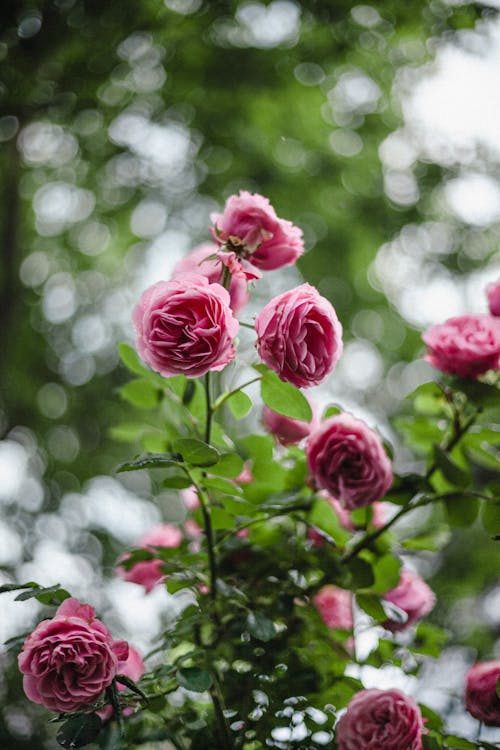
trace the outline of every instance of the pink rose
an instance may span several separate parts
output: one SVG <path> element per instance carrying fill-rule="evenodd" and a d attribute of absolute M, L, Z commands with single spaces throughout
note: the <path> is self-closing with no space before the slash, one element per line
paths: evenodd
<path fill-rule="evenodd" d="M 128 658 L 124 661 L 119 662 L 117 668 L 117 674 L 126 676 L 135 682 L 139 681 L 144 673 L 145 669 L 144 663 L 141 656 L 135 648 L 129 646 Z M 103 722 L 111 719 L 113 715 L 113 709 L 111 705 L 107 705 L 97 712 Z M 130 715 L 133 711 L 133 707 L 127 707 L 123 709 L 123 715 Z M 119 691 L 124 691 L 127 687 L 117 680 L 117 687 Z"/>
<path fill-rule="evenodd" d="M 277 373 L 282 380 L 287 381 L 298 387 L 307 387 L 321 383 L 333 369 L 342 354 L 342 327 L 331 304 L 310 285 L 306 283 L 298 287 L 275 297 L 267 304 L 256 318 L 255 327 L 258 337 L 257 345 L 260 356 L 267 365 Z"/>
<path fill-rule="evenodd" d="M 340 750 L 422 750 L 422 735 L 427 733 L 420 710 L 414 699 L 396 690 L 369 689 L 360 691 L 349 702 L 346 713 L 342 716 L 336 727 L 336 739 Z"/>
<path fill-rule="evenodd" d="M 279 414 L 268 407 L 264 406 L 262 414 L 262 420 L 265 428 L 283 445 L 291 445 L 296 444 L 308 436 L 312 428 L 317 422 L 313 411 L 313 416 L 310 422 L 295 419 Z"/>
<path fill-rule="evenodd" d="M 353 626 L 353 615 L 352 611 L 353 599 L 351 592 L 337 587 L 333 585 L 326 585 L 320 589 L 318 593 L 314 596 L 313 601 L 322 619 L 327 626 L 332 629 L 339 628 L 345 630 L 352 630 Z"/>
<path fill-rule="evenodd" d="M 185 506 L 189 510 L 195 510 L 199 507 L 200 503 L 198 494 L 194 486 L 181 490 L 181 496 Z"/>
<path fill-rule="evenodd" d="M 474 664 L 466 674 L 466 709 L 473 717 L 488 726 L 500 727 L 500 699 L 497 694 L 496 689 L 497 683 L 500 677 L 500 660 Z"/>
<path fill-rule="evenodd" d="M 301 230 L 288 221 L 278 218 L 268 199 L 258 194 L 252 194 L 242 190 L 239 195 L 229 197 L 222 213 L 215 213 L 210 216 L 216 227 L 210 230 L 215 241 L 243 259 L 249 259 L 254 266 L 263 270 L 272 270 L 295 263 L 304 250 Z"/>
<path fill-rule="evenodd" d="M 390 602 L 407 614 L 407 619 L 405 623 L 399 623 L 393 620 L 387 620 L 382 624 L 386 629 L 394 632 L 404 630 L 425 616 L 433 609 L 436 599 L 434 593 L 424 580 L 414 573 L 406 569 L 401 571 L 400 581 L 395 588 L 384 594 L 384 599 Z"/>
<path fill-rule="evenodd" d="M 19 668 L 24 675 L 23 682 L 24 691 L 30 700 L 56 712 L 73 712 L 87 707 L 95 702 L 116 676 L 119 662 L 128 659 L 128 644 L 124 641 L 114 641 L 109 631 L 101 621 L 95 618 L 94 609 L 88 605 L 83 605 L 74 598 L 68 598 L 60 605 L 53 618 L 40 622 L 24 643 L 18 658 Z"/>
<path fill-rule="evenodd" d="M 428 354 L 423 358 L 441 371 L 457 375 L 463 378 L 476 378 L 490 369 L 498 369 L 500 365 L 500 320 L 490 315 L 465 315 L 449 319 L 445 323 L 433 326 L 423 334 L 422 338 L 428 349 Z"/>
<path fill-rule="evenodd" d="M 137 333 L 137 349 L 140 356 L 151 368 L 166 377 L 182 374 L 193 379 L 212 370 L 221 371 L 236 354 L 232 341 L 238 330 L 238 323 L 231 312 L 229 293 L 220 284 L 211 284 L 204 275 L 186 274 L 168 282 L 158 282 L 143 293 L 133 312 L 133 320 Z"/>
<path fill-rule="evenodd" d="M 345 412 L 331 417 L 309 436 L 306 446 L 306 452 L 309 469 L 318 486 L 339 500 L 344 507 L 350 510 L 366 506 L 380 499 L 391 486 L 393 479 L 391 463 L 378 436 L 362 421 Z"/>
<path fill-rule="evenodd" d="M 217 259 L 205 260 L 210 256 L 215 255 L 218 251 L 218 246 L 213 243 L 207 242 L 195 248 L 186 256 L 177 263 L 173 270 L 172 278 L 176 278 L 186 273 L 196 273 L 207 277 L 208 281 L 212 284 L 221 282 L 223 266 L 222 261 Z M 229 289 L 230 299 L 230 305 L 235 315 L 249 300 L 249 296 L 247 290 L 246 278 L 233 275 Z"/>
<path fill-rule="evenodd" d="M 117 567 L 117 573 L 125 580 L 142 585 L 148 593 L 158 584 L 165 580 L 165 575 L 162 569 L 164 564 L 161 559 L 151 558 L 153 559 L 137 562 L 128 570 L 121 566 Z M 174 548 L 180 546 L 183 536 L 179 528 L 170 524 L 161 524 L 153 528 L 142 537 L 137 544 L 137 547 L 146 549 L 154 553 L 156 548 Z M 125 560 L 130 556 L 126 554 L 120 558 L 119 563 Z"/>
<path fill-rule="evenodd" d="M 500 316 L 500 279 L 488 285 L 486 290 L 488 299 L 490 313 L 494 316 Z"/>

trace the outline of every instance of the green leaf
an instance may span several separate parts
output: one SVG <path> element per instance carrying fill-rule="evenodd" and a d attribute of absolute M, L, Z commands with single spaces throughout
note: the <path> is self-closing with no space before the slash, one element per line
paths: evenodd
<path fill-rule="evenodd" d="M 244 467 L 243 459 L 237 453 L 226 453 L 220 455 L 219 462 L 211 469 L 211 473 L 225 478 L 235 478 L 240 475 Z"/>
<path fill-rule="evenodd" d="M 130 689 L 131 691 L 140 696 L 143 700 L 148 701 L 147 697 L 144 693 L 136 684 L 131 678 L 123 674 L 117 674 L 115 679 L 119 683 Z"/>
<path fill-rule="evenodd" d="M 258 612 L 250 612 L 247 618 L 247 622 L 246 623 L 248 630 L 253 637 L 262 642 L 267 642 L 273 639 L 277 634 L 277 632 L 273 622 L 264 615 Z"/>
<path fill-rule="evenodd" d="M 452 750 L 476 750 L 477 746 L 475 743 L 460 737 L 453 735 L 448 735 L 444 738 L 448 748 Z"/>
<path fill-rule="evenodd" d="M 350 575 L 351 583 L 352 590 L 363 589 L 370 589 L 373 585 L 375 581 L 374 572 L 371 564 L 359 557 L 351 560 L 347 563 L 346 567 Z"/>
<path fill-rule="evenodd" d="M 121 343 L 117 345 L 119 354 L 121 360 L 128 370 L 135 374 L 143 375 L 150 372 L 146 366 L 142 363 L 134 349 L 128 343 Z"/>
<path fill-rule="evenodd" d="M 195 381 L 191 380 L 187 380 L 185 385 L 184 392 L 182 398 L 182 402 L 186 407 L 190 404 L 195 394 L 196 389 L 196 385 Z"/>
<path fill-rule="evenodd" d="M 277 374 L 261 365 L 254 366 L 263 376 L 261 382 L 261 396 L 264 403 L 270 408 L 279 414 L 303 421 L 310 422 L 312 418 L 312 411 L 309 403 L 301 391 L 291 384 L 283 381 L 279 378 Z"/>
<path fill-rule="evenodd" d="M 482 509 L 481 518 L 482 524 L 486 532 L 492 536 L 496 536 L 500 535 L 500 501 L 496 501 L 492 499 L 491 501 L 485 501 Z"/>
<path fill-rule="evenodd" d="M 235 419 L 241 419 L 249 413 L 252 407 L 252 402 L 249 396 L 241 390 L 236 391 L 227 399 L 227 403 Z"/>
<path fill-rule="evenodd" d="M 356 601 L 359 607 L 376 621 L 379 622 L 383 622 L 387 619 L 387 615 L 378 597 L 368 594 L 358 594 L 356 596 Z"/>
<path fill-rule="evenodd" d="M 375 577 L 375 581 L 371 589 L 375 593 L 382 594 L 396 587 L 399 582 L 401 565 L 400 561 L 394 555 L 384 555 L 376 560 L 373 565 L 373 572 Z"/>
<path fill-rule="evenodd" d="M 97 738 L 102 726 L 102 722 L 99 716 L 95 713 L 87 713 L 74 715 L 64 723 L 59 730 L 56 736 L 57 741 L 63 748 L 79 748 L 92 742 Z"/>
<path fill-rule="evenodd" d="M 337 515 L 326 499 L 321 498 L 314 502 L 309 518 L 309 523 L 324 532 L 336 542 L 340 546 L 344 544 L 350 536 L 348 532 L 342 528 Z"/>
<path fill-rule="evenodd" d="M 471 483 L 471 478 L 468 471 L 463 469 L 454 462 L 446 451 L 436 444 L 434 447 L 434 459 L 437 466 L 444 476 L 450 483 L 460 487 L 465 487 Z"/>
<path fill-rule="evenodd" d="M 422 735 L 422 742 L 424 750 L 442 750 L 443 746 L 441 738 L 435 735 Z"/>
<path fill-rule="evenodd" d="M 208 489 L 219 493 L 231 495 L 238 495 L 242 493 L 242 491 L 240 487 L 232 482 L 224 478 L 214 477 L 207 477 L 203 479 L 203 485 Z"/>
<path fill-rule="evenodd" d="M 23 584 L 4 584 L 0 586 L 0 594 L 22 589 L 32 588 L 40 588 L 39 584 L 35 582 L 28 582 Z"/>
<path fill-rule="evenodd" d="M 196 667 L 195 667 L 177 669 L 176 676 L 178 684 L 185 689 L 195 692 L 204 692 L 209 689 L 212 684 L 212 678 L 209 672 Z"/>
<path fill-rule="evenodd" d="M 424 533 L 403 541 L 402 545 L 405 549 L 416 550 L 420 550 L 437 551 L 446 545 L 450 538 L 450 531 L 448 525 L 437 525 L 432 531 Z"/>
<path fill-rule="evenodd" d="M 470 497 L 465 497 L 459 493 L 447 495 L 444 501 L 444 505 L 450 524 L 457 527 L 466 527 L 471 525 L 476 520 L 479 509 L 479 503 L 477 499 Z"/>
<path fill-rule="evenodd" d="M 60 584 L 56 584 L 50 587 L 42 587 L 32 588 L 19 594 L 15 599 L 15 601 L 24 601 L 33 598 L 35 598 L 42 603 L 48 605 L 58 605 L 71 596 L 65 589 L 61 588 Z"/>
<path fill-rule="evenodd" d="M 182 456 L 176 453 L 160 453 L 144 452 L 131 461 L 120 464 L 116 470 L 117 473 L 155 468 L 164 468 L 169 466 L 178 465 L 182 460 Z"/>
<path fill-rule="evenodd" d="M 342 408 L 334 404 L 330 404 L 332 405 L 327 406 L 323 413 L 322 418 L 323 421 L 327 419 L 332 416 L 335 416 L 342 413 L 343 412 Z"/>
<path fill-rule="evenodd" d="M 147 379 L 143 378 L 130 381 L 120 389 L 120 394 L 126 401 L 139 408 L 150 409 L 158 407 L 160 399 L 160 391 L 151 383 Z"/>
<path fill-rule="evenodd" d="M 162 488 L 181 490 L 190 487 L 192 484 L 191 480 L 184 474 L 175 474 L 165 478 L 162 482 Z"/>
<path fill-rule="evenodd" d="M 447 402 L 442 387 L 435 382 L 431 381 L 418 386 L 414 391 L 409 394 L 406 398 L 414 401 L 414 407 L 416 412 L 427 415 L 437 415 L 442 413 L 447 407 Z"/>
<path fill-rule="evenodd" d="M 218 463 L 220 454 L 217 449 L 202 441 L 192 438 L 178 438 L 172 445 L 173 450 L 181 454 L 184 461 L 192 466 L 207 467 L 212 466 Z"/>

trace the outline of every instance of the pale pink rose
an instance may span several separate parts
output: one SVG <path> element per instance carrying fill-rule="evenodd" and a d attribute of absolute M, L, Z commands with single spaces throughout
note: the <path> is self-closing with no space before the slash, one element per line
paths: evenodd
<path fill-rule="evenodd" d="M 142 585 L 148 593 L 158 584 L 165 580 L 163 569 L 164 562 L 160 559 L 154 558 L 144 561 L 138 561 L 127 570 L 122 566 L 117 567 L 117 572 L 124 580 Z M 183 536 L 179 528 L 170 524 L 162 524 L 154 527 L 138 541 L 137 547 L 146 549 L 154 553 L 157 548 L 174 548 L 180 546 Z M 120 558 L 119 563 L 125 560 L 130 556 L 126 554 Z"/>
<path fill-rule="evenodd" d="M 319 423 L 313 407 L 312 408 L 313 415 L 310 421 L 304 421 L 285 416 L 278 413 L 266 406 L 264 406 L 262 414 L 262 420 L 265 428 L 283 445 L 293 445 L 298 443 L 309 435 L 312 429 Z"/>
<path fill-rule="evenodd" d="M 500 279 L 488 285 L 486 290 L 489 306 L 490 313 L 494 316 L 500 316 Z"/>
<path fill-rule="evenodd" d="M 500 727 L 500 701 L 496 689 L 500 674 L 500 660 L 492 661 L 474 664 L 468 671 L 466 677 L 466 694 L 465 701 L 467 711 L 476 719 L 488 726 Z"/>
<path fill-rule="evenodd" d="M 333 585 L 326 585 L 320 589 L 313 599 L 313 601 L 323 621 L 328 627 L 333 629 L 337 628 L 345 630 L 352 630 L 353 626 L 353 615 L 352 611 L 353 599 L 351 592 L 337 587 Z"/>
<path fill-rule="evenodd" d="M 321 383 L 334 368 L 342 353 L 342 327 L 331 304 L 310 285 L 306 283 L 294 289 L 277 296 L 267 304 L 256 318 L 255 327 L 258 337 L 257 346 L 260 357 L 282 380 L 287 381 L 298 387 L 307 387 Z"/>
<path fill-rule="evenodd" d="M 422 735 L 427 733 L 420 710 L 414 699 L 396 690 L 369 689 L 358 692 L 348 704 L 346 713 L 342 716 L 336 727 L 336 739 L 340 750 L 423 750 Z"/>
<path fill-rule="evenodd" d="M 117 674 L 119 662 L 128 659 L 128 644 L 124 641 L 115 641 L 104 624 L 96 618 L 93 608 L 88 605 L 83 605 L 74 598 L 68 598 L 60 605 L 53 618 L 42 621 L 27 638 L 18 657 L 19 670 L 24 674 L 23 683 L 24 691 L 30 700 L 56 712 L 73 712 L 83 709 L 96 702 Z"/>
<path fill-rule="evenodd" d="M 233 481 L 239 485 L 252 483 L 253 479 L 253 475 L 251 469 L 251 461 L 246 461 L 242 470 L 239 475 Z"/>
<path fill-rule="evenodd" d="M 249 259 L 253 266 L 263 270 L 272 270 L 295 263 L 303 252 L 302 231 L 287 220 L 278 218 L 268 199 L 258 194 L 252 194 L 242 190 L 239 195 L 232 195 L 226 202 L 223 212 L 211 214 L 211 219 L 215 226 L 210 230 L 215 241 L 235 253 L 242 259 Z"/>
<path fill-rule="evenodd" d="M 200 503 L 198 493 L 194 487 L 188 487 L 188 488 L 181 490 L 181 496 L 183 501 L 185 505 L 188 510 L 195 510 L 199 507 Z"/>
<path fill-rule="evenodd" d="M 400 623 L 393 620 L 388 620 L 383 623 L 384 628 L 393 632 L 401 631 L 406 629 L 425 616 L 433 609 L 436 599 L 434 593 L 424 580 L 409 570 L 405 569 L 401 571 L 400 580 L 398 584 L 395 588 L 384 594 L 384 599 L 390 602 L 407 614 L 407 619 L 405 623 Z"/>
<path fill-rule="evenodd" d="M 218 245 L 208 242 L 206 242 L 195 248 L 186 256 L 179 261 L 173 269 L 172 278 L 176 278 L 186 273 L 196 273 L 207 277 L 209 283 L 221 283 L 223 267 L 220 257 L 207 260 L 210 256 L 218 255 Z M 249 300 L 249 296 L 247 290 L 247 284 L 245 276 L 238 275 L 238 276 L 233 275 L 229 289 L 230 299 L 230 305 L 235 315 Z"/>
<path fill-rule="evenodd" d="M 117 675 L 124 675 L 137 683 L 144 673 L 145 669 L 144 663 L 139 653 L 136 649 L 129 645 L 129 652 L 127 660 L 118 662 L 117 671 Z M 97 712 L 103 722 L 111 719 L 114 713 L 111 705 L 107 705 Z M 130 715 L 135 710 L 131 707 L 127 707 L 123 709 L 123 715 Z M 117 687 L 119 691 L 127 690 L 126 686 L 117 681 Z"/>
<path fill-rule="evenodd" d="M 491 369 L 498 369 L 500 365 L 500 320 L 490 315 L 465 315 L 449 319 L 445 323 L 433 326 L 424 333 L 422 338 L 428 349 L 428 354 L 423 358 L 442 372 L 458 375 L 463 378 L 475 378 Z"/>
<path fill-rule="evenodd" d="M 393 482 L 392 466 L 379 437 L 362 421 L 345 412 L 331 417 L 309 436 L 306 445 L 306 452 L 309 469 L 317 485 L 339 500 L 343 507 L 352 510 L 368 505 L 382 498 Z"/>
<path fill-rule="evenodd" d="M 210 284 L 206 277 L 198 274 L 185 274 L 167 282 L 158 282 L 144 292 L 133 312 L 133 320 L 137 335 L 137 350 L 141 358 L 154 370 L 166 377 L 182 374 L 191 378 L 203 375 L 210 371 L 221 371 L 235 356 L 233 340 L 238 330 L 238 323 L 231 312 L 229 293 L 219 284 Z"/>

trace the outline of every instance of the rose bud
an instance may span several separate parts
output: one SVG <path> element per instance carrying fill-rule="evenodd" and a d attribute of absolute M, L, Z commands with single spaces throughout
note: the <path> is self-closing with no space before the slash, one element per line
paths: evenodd
<path fill-rule="evenodd" d="M 336 738 L 339 750 L 423 750 L 422 735 L 427 733 L 420 710 L 414 699 L 396 690 L 369 689 L 358 692 L 348 704 L 346 713 L 342 716 L 336 727 Z"/>
<path fill-rule="evenodd" d="M 133 312 L 133 320 L 137 335 L 137 350 L 141 358 L 154 370 L 166 377 L 182 374 L 191 379 L 213 370 L 220 371 L 234 358 L 235 350 L 232 341 L 238 330 L 238 322 L 233 316 L 228 292 L 219 284 L 211 284 L 204 275 L 186 274 L 168 282 L 158 282 L 143 293 Z"/>
<path fill-rule="evenodd" d="M 260 357 L 282 380 L 287 381 L 298 387 L 309 387 L 321 383 L 334 368 L 342 353 L 342 327 L 331 304 L 307 283 L 274 298 L 267 304 L 256 318 L 255 327 L 258 337 L 257 346 Z"/>
<path fill-rule="evenodd" d="M 115 641 L 104 624 L 95 617 L 94 609 L 88 605 L 83 605 L 74 598 L 68 598 L 58 608 L 53 618 L 42 621 L 27 638 L 18 657 L 19 669 L 24 674 L 23 683 L 24 691 L 30 700 L 56 712 L 76 712 L 96 702 L 118 673 L 118 664 L 128 658 L 128 644 L 124 641 Z"/>
<path fill-rule="evenodd" d="M 306 446 L 306 452 L 309 469 L 318 486 L 340 501 L 344 508 L 352 510 L 371 504 L 383 497 L 392 484 L 393 476 L 391 463 L 378 436 L 363 422 L 346 413 L 342 413 L 329 418 L 309 436 Z"/>
<path fill-rule="evenodd" d="M 449 319 L 445 323 L 433 326 L 424 333 L 422 338 L 428 349 L 428 354 L 423 358 L 442 372 L 453 374 L 463 378 L 475 378 L 491 369 L 498 369 L 500 365 L 500 319 L 487 315 L 466 315 Z"/>

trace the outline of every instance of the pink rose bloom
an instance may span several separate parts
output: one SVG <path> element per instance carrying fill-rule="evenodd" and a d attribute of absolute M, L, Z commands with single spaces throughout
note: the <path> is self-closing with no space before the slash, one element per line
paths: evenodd
<path fill-rule="evenodd" d="M 117 674 L 125 675 L 135 682 L 138 682 L 144 673 L 145 667 L 141 656 L 135 648 L 129 646 L 129 651 L 128 658 L 124 661 L 119 661 L 117 669 Z M 111 719 L 113 715 L 113 709 L 111 705 L 107 705 L 97 712 L 103 722 Z M 124 715 L 130 715 L 133 711 L 133 707 L 127 707 L 122 710 Z M 119 691 L 125 690 L 126 686 L 117 681 L 117 687 Z"/>
<path fill-rule="evenodd" d="M 500 727 L 500 700 L 496 691 L 497 682 L 500 677 L 500 661 L 493 661 L 474 664 L 466 674 L 466 709 L 473 717 L 488 726 Z"/>
<path fill-rule="evenodd" d="M 489 306 L 490 313 L 494 316 L 500 316 L 500 279 L 488 285 L 486 290 Z"/>
<path fill-rule="evenodd" d="M 128 570 L 121 566 L 117 567 L 117 572 L 123 580 L 128 581 L 142 585 L 148 593 L 158 584 L 165 580 L 165 575 L 162 569 L 164 562 L 160 559 L 151 558 L 150 560 L 140 561 L 136 563 Z M 180 546 L 183 536 L 179 528 L 170 524 L 161 524 L 153 528 L 142 537 L 137 544 L 137 547 L 146 549 L 154 553 L 156 548 L 162 547 L 169 548 L 174 548 Z M 120 558 L 119 563 L 125 560 L 130 556 L 126 554 Z"/>
<path fill-rule="evenodd" d="M 378 436 L 362 421 L 345 412 L 331 417 L 309 436 L 306 446 L 306 452 L 309 469 L 318 486 L 339 500 L 343 507 L 352 510 L 368 505 L 382 498 L 393 482 L 393 476 L 391 463 Z"/>
<path fill-rule="evenodd" d="M 114 641 L 109 631 L 101 621 L 96 619 L 94 609 L 88 605 L 83 605 L 74 598 L 68 598 L 60 605 L 53 618 L 42 621 L 27 638 L 18 657 L 19 670 L 24 674 L 23 685 L 25 693 L 30 700 L 56 712 L 72 712 L 81 710 L 96 702 L 117 674 L 119 662 L 127 659 L 129 645 L 124 641 Z"/>
<path fill-rule="evenodd" d="M 414 573 L 406 569 L 401 571 L 400 581 L 395 588 L 384 594 L 384 599 L 390 602 L 406 613 L 408 617 L 406 623 L 399 623 L 393 620 L 388 620 L 383 623 L 384 627 L 392 632 L 401 631 L 406 629 L 425 616 L 433 609 L 436 599 L 434 593 L 424 580 Z"/>
<path fill-rule="evenodd" d="M 197 491 L 194 487 L 188 487 L 188 488 L 181 490 L 181 496 L 183 501 L 185 505 L 188 510 L 195 510 L 199 507 L 200 503 Z"/>
<path fill-rule="evenodd" d="M 258 194 L 251 194 L 246 191 L 240 191 L 240 194 L 229 197 L 222 212 L 210 215 L 215 227 L 210 230 L 215 241 L 229 250 L 235 252 L 242 259 L 249 259 L 254 266 L 263 270 L 272 270 L 295 263 L 304 250 L 301 230 L 288 221 L 278 218 L 268 199 Z"/>
<path fill-rule="evenodd" d="M 424 333 L 422 338 L 428 349 L 428 354 L 423 358 L 442 372 L 458 375 L 463 378 L 475 378 L 491 369 L 498 369 L 500 365 L 500 320 L 491 315 L 465 315 L 449 319 L 445 323 L 433 326 Z"/>
<path fill-rule="evenodd" d="M 331 304 L 310 285 L 306 283 L 294 289 L 277 296 L 267 304 L 256 318 L 255 327 L 258 336 L 257 347 L 260 356 L 267 365 L 277 373 L 282 380 L 287 381 L 298 387 L 307 387 L 321 383 L 334 368 L 342 353 L 342 327 Z"/>
<path fill-rule="evenodd" d="M 221 282 L 223 267 L 222 261 L 217 259 L 205 260 L 210 256 L 215 255 L 218 251 L 218 246 L 213 243 L 207 242 L 195 248 L 186 256 L 177 263 L 173 269 L 172 278 L 176 278 L 186 273 L 196 273 L 207 277 L 208 281 L 212 284 Z M 237 276 L 233 275 L 229 289 L 230 299 L 230 305 L 235 315 L 249 300 L 249 296 L 247 290 L 247 285 L 245 277 Z"/>
<path fill-rule="evenodd" d="M 268 407 L 264 406 L 262 414 L 262 420 L 265 428 L 283 445 L 291 445 L 296 444 L 308 436 L 313 426 L 318 423 L 313 411 L 313 416 L 310 422 L 295 419 L 279 414 Z"/>
<path fill-rule="evenodd" d="M 144 292 L 133 312 L 133 320 L 137 335 L 137 349 L 140 356 L 151 368 L 166 377 L 183 374 L 187 377 L 194 378 L 213 370 L 220 371 L 234 358 L 235 350 L 232 341 L 238 330 L 238 323 L 231 312 L 229 293 L 220 284 L 211 284 L 204 275 L 186 274 L 168 282 L 159 281 Z"/>
<path fill-rule="evenodd" d="M 420 710 L 414 699 L 396 690 L 369 689 L 360 691 L 349 702 L 346 713 L 342 716 L 336 727 L 336 739 L 340 750 L 423 750 L 422 735 L 427 733 Z"/>
<path fill-rule="evenodd" d="M 353 598 L 351 592 L 337 587 L 333 585 L 326 585 L 320 589 L 318 593 L 314 596 L 313 601 L 322 619 L 327 626 L 332 629 L 339 628 L 345 630 L 352 630 L 353 626 L 353 617 L 352 610 Z"/>

